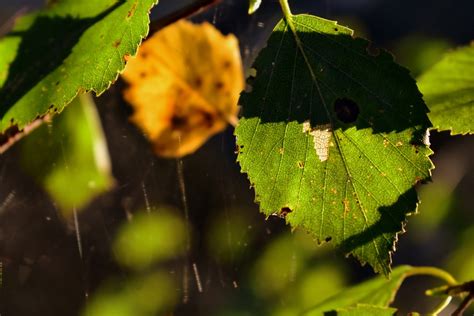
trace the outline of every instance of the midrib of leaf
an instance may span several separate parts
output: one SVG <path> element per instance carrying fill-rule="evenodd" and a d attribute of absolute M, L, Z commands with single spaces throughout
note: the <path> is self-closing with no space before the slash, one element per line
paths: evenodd
<path fill-rule="evenodd" d="M 317 89 L 319 97 L 323 105 L 331 125 L 331 126 L 335 126 L 334 122 L 322 93 L 316 76 L 307 56 L 293 22 L 293 16 L 289 7 L 287 0 L 280 0 L 280 4 L 287 24 L 291 30 L 295 40 L 296 45 L 300 52 L 310 73 L 313 82 Z M 331 132 L 339 152 L 341 156 L 345 171 L 348 177 L 348 181 L 350 182 L 359 203 L 357 204 L 360 211 L 363 216 L 365 224 L 365 228 L 369 227 L 367 215 L 364 210 L 360 197 L 353 182 L 353 178 L 349 170 L 346 159 L 345 154 L 342 149 L 335 131 L 332 127 Z M 322 229 L 324 214 L 325 199 L 324 199 L 326 187 L 327 169 L 328 162 L 326 162 L 325 171 L 324 182 L 321 217 L 320 240 L 322 239 Z M 372 239 L 372 243 L 377 254 L 382 267 L 383 263 L 381 260 L 381 254 L 374 239 Z M 349 137 L 342 132 L 341 133 L 349 139 Z M 283 156 L 281 154 L 280 163 Z M 291 110 L 291 101 L 290 103 L 290 112 Z M 373 165 L 372 161 L 368 161 Z M 381 231 L 381 235 L 385 237 Z M 361 151 L 358 147 L 356 147 Z"/>

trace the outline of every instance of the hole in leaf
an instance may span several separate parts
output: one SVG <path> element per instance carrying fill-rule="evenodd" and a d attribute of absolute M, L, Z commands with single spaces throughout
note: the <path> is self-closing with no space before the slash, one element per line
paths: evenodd
<path fill-rule="evenodd" d="M 293 211 L 288 207 L 283 207 L 280 211 L 278 215 L 280 216 L 278 217 L 284 218 L 290 213 Z"/>
<path fill-rule="evenodd" d="M 359 112 L 359 107 L 356 102 L 347 98 L 339 98 L 341 99 L 337 99 L 334 103 L 334 110 L 336 114 L 338 119 L 342 122 L 347 124 L 355 122 L 357 120 L 360 110 Z"/>

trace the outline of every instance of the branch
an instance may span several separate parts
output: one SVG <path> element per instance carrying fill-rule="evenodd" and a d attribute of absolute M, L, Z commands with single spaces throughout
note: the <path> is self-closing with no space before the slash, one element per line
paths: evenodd
<path fill-rule="evenodd" d="M 467 309 L 474 300 L 474 292 L 471 292 L 462 302 L 460 306 L 453 312 L 452 316 L 462 316 Z"/>
<path fill-rule="evenodd" d="M 197 0 L 189 5 L 175 11 L 161 18 L 150 23 L 150 31 L 148 37 L 152 36 L 156 32 L 178 20 L 188 17 L 203 11 L 216 4 L 220 2 L 220 0 Z"/>

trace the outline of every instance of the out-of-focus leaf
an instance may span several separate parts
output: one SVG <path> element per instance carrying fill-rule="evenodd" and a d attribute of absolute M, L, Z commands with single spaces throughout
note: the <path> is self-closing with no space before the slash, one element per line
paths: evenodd
<path fill-rule="evenodd" d="M 450 130 L 452 135 L 459 134 L 470 134 L 474 133 L 474 90 L 474 43 L 468 46 L 460 48 L 446 54 L 443 59 L 426 72 L 419 78 L 418 85 L 430 110 L 429 117 L 432 122 L 435 129 L 442 131 Z"/>
<path fill-rule="evenodd" d="M 237 101 L 243 86 L 243 78 L 240 54 L 237 39 L 232 35 L 224 36 L 209 23 L 197 25 L 181 20 L 158 32 L 141 46 L 137 58 L 131 60 L 123 76 L 130 86 L 125 92 L 125 98 L 135 109 L 131 120 L 140 127 L 153 144 L 156 154 L 166 157 L 179 157 L 194 152 L 210 137 L 224 129 L 228 122 L 235 123 L 237 112 Z"/>
<path fill-rule="evenodd" d="M 35 177 L 41 183 L 57 204 L 64 215 L 68 215 L 75 209 L 80 209 L 98 195 L 108 190 L 113 183 L 107 146 L 92 97 L 86 93 L 76 98 L 61 116 L 57 117 L 49 124 L 43 125 L 22 141 L 22 167 Z"/>
<path fill-rule="evenodd" d="M 267 215 L 275 214 L 284 217 L 294 227 L 301 227 L 311 232 L 320 242 L 331 240 L 344 252 L 352 254 L 362 262 L 368 262 L 377 272 L 390 273 L 391 253 L 408 214 L 416 211 L 417 197 L 413 186 L 421 180 L 429 178 L 432 165 L 428 157 L 431 152 L 426 145 L 426 132 L 430 124 L 426 114 L 427 110 L 415 83 L 406 70 L 395 63 L 389 53 L 381 51 L 375 56 L 367 41 L 352 37 L 352 31 L 334 22 L 307 15 L 298 15 L 279 23 L 254 64 L 257 74 L 252 83 L 252 91 L 241 96 L 243 115 L 235 132 L 239 149 L 238 161 L 254 187 L 261 210 Z"/>
<path fill-rule="evenodd" d="M 252 14 L 256 12 L 259 8 L 262 2 L 262 0 L 249 0 L 249 5 L 248 14 Z"/>
<path fill-rule="evenodd" d="M 472 239 L 474 235 L 474 226 L 470 227 L 470 228 L 463 232 L 459 239 L 460 239 L 455 250 L 449 255 L 447 262 L 447 268 L 454 273 L 453 274 L 457 279 L 462 280 L 474 280 L 474 244 L 472 243 Z"/>
<path fill-rule="evenodd" d="M 160 261 L 170 259 L 180 254 L 184 249 L 184 244 L 186 233 L 185 227 L 182 221 L 177 217 L 162 209 L 158 209 L 148 213 L 140 213 L 134 216 L 131 222 L 125 223 L 119 231 L 113 246 L 115 256 L 118 262 L 125 266 L 138 270 L 147 268 L 151 265 Z"/>
<path fill-rule="evenodd" d="M 363 304 L 359 304 L 354 307 L 352 307 L 341 309 L 337 309 L 335 312 L 327 313 L 328 316 L 332 315 L 349 316 L 391 316 L 396 314 L 397 310 L 393 308 L 387 307 L 383 307 Z"/>
<path fill-rule="evenodd" d="M 0 41 L 0 152 L 5 149 L 1 145 L 9 145 L 12 138 L 33 122 L 55 112 L 61 112 L 66 105 L 71 102 L 78 93 L 91 90 L 99 94 L 106 90 L 117 77 L 119 72 L 124 69 L 126 56 L 134 55 L 142 39 L 148 33 L 149 11 L 158 0 L 122 0 L 118 1 L 102 0 L 87 1 L 67 0 L 59 0 L 51 3 L 47 9 L 23 17 L 18 20 L 12 32 Z"/>
<path fill-rule="evenodd" d="M 456 198 L 453 186 L 442 179 L 438 178 L 434 182 L 420 188 L 419 193 L 420 200 L 422 201 L 419 208 L 419 213 L 411 222 L 413 235 L 411 236 L 415 242 L 425 242 L 434 236 L 431 235 L 438 233 L 437 232 L 438 227 L 444 223 L 447 217 L 454 209 Z"/>
<path fill-rule="evenodd" d="M 231 209 L 221 213 L 215 218 L 213 220 L 207 235 L 207 240 L 208 246 L 213 255 L 224 262 L 234 264 L 243 258 L 246 251 L 251 245 L 254 235 L 254 231 L 252 228 L 252 219 L 247 217 L 242 216 L 242 210 L 238 209 Z"/>
<path fill-rule="evenodd" d="M 451 43 L 445 39 L 433 38 L 415 34 L 416 35 L 411 35 L 400 40 L 395 47 L 394 51 L 397 61 L 408 68 L 413 76 L 417 76 L 432 66 L 442 58 L 447 49 L 451 48 Z"/>
<path fill-rule="evenodd" d="M 312 316 L 325 315 L 326 312 L 337 311 L 335 310 L 356 307 L 357 307 L 357 304 L 366 304 L 381 307 L 388 307 L 393 300 L 397 291 L 405 278 L 413 268 L 410 266 L 399 266 L 392 271 L 390 279 L 380 276 L 354 286 L 347 289 L 326 300 L 315 306 L 303 315 Z"/>
<path fill-rule="evenodd" d="M 98 290 L 98 291 L 92 298 L 90 303 L 86 305 L 86 309 L 82 314 L 85 316 L 151 316 L 156 315 L 160 312 L 162 313 L 174 305 L 177 299 L 176 284 L 169 274 L 161 271 L 156 272 L 128 279 L 125 283 L 111 282 Z"/>

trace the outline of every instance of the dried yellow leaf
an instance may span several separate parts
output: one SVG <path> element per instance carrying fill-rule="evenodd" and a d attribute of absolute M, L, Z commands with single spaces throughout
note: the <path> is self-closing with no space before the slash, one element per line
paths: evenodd
<path fill-rule="evenodd" d="M 181 20 L 163 29 L 150 38 L 140 47 L 137 57 L 130 59 L 123 76 L 129 86 L 124 93 L 125 100 L 132 105 L 134 112 L 131 120 L 140 127 L 151 141 L 157 154 L 166 157 L 180 157 L 194 152 L 211 136 L 225 129 L 228 122 L 235 122 L 237 114 L 237 102 L 244 85 L 241 61 L 237 39 L 232 35 L 223 36 L 215 27 L 208 23 L 196 24 Z"/>

